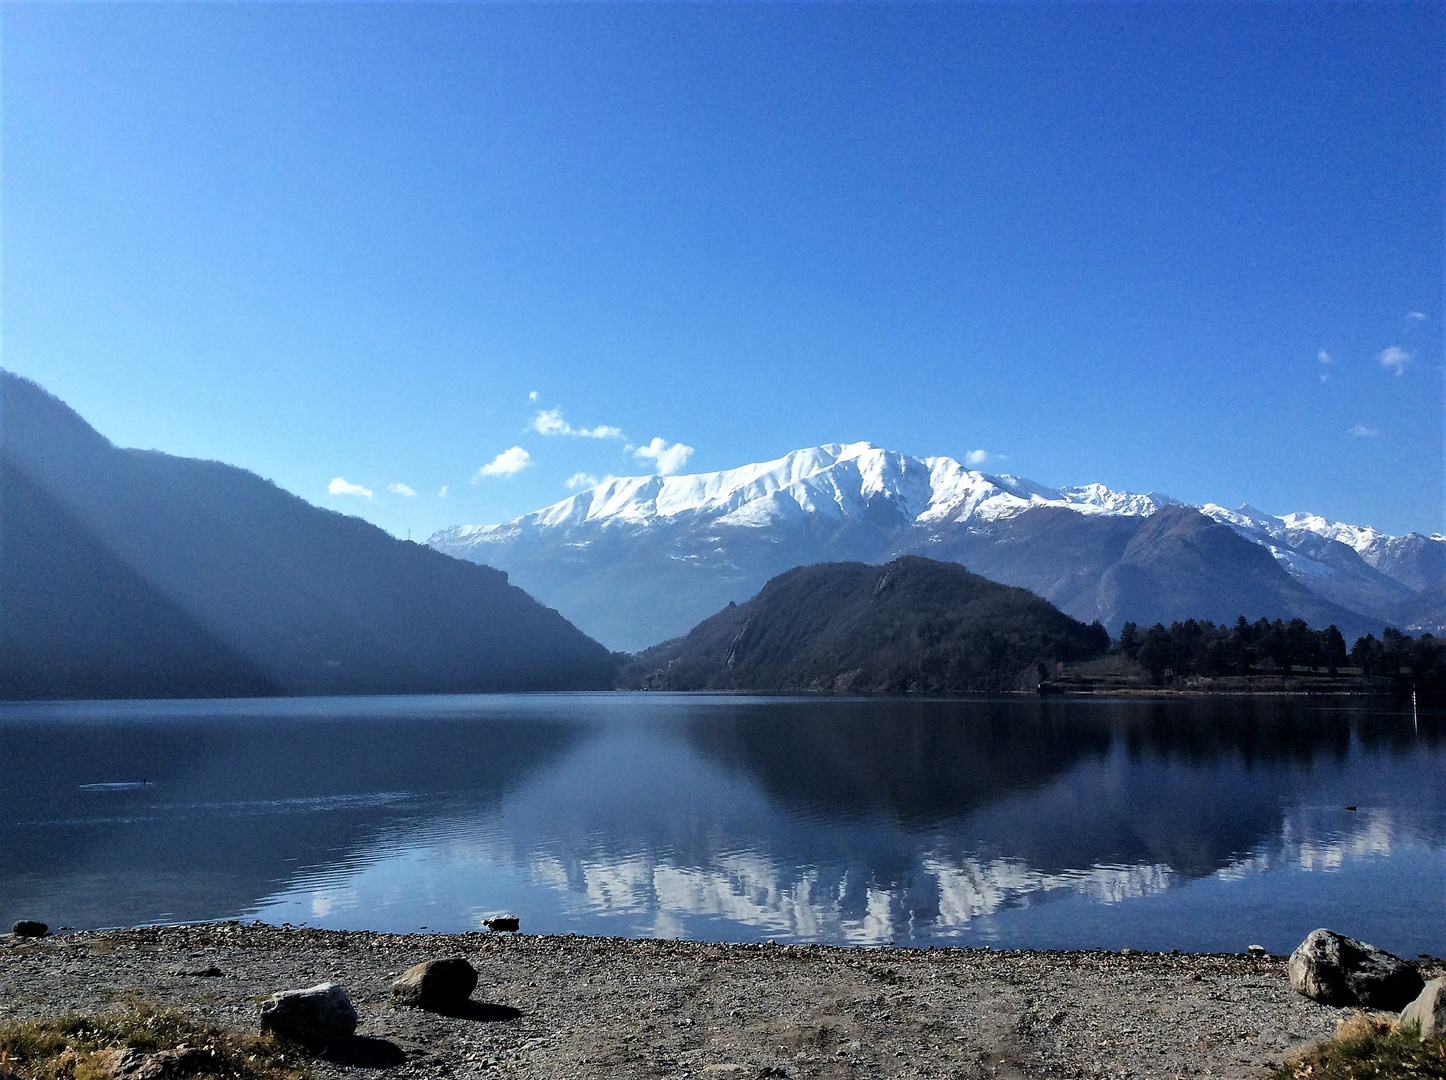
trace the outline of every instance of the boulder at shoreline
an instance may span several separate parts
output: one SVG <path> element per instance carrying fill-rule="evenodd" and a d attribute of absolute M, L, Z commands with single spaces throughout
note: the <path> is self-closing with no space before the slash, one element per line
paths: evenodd
<path fill-rule="evenodd" d="M 465 958 L 455 957 L 424 962 L 413 966 L 391 985 L 391 996 L 396 1003 L 442 1013 L 455 1012 L 465 1006 L 478 982 L 477 972 Z"/>
<path fill-rule="evenodd" d="M 1292 987 L 1299 993 L 1322 1004 L 1340 1007 L 1360 1007 L 1394 1012 L 1403 1008 L 1421 992 L 1424 982 L 1419 972 L 1409 963 L 1372 945 L 1350 938 L 1325 928 L 1311 932 L 1289 958 L 1288 971 Z"/>
<path fill-rule="evenodd" d="M 358 1022 L 358 1016 L 346 993 L 337 985 L 327 982 L 309 988 L 277 992 L 261 1006 L 261 1026 L 276 1035 L 312 1048 L 324 1048 L 346 1041 L 354 1035 Z"/>
<path fill-rule="evenodd" d="M 1438 977 L 1427 983 L 1419 996 L 1402 1011 L 1400 1022 L 1403 1027 L 1418 1023 L 1420 1039 L 1439 1038 L 1446 1034 L 1446 977 Z"/>

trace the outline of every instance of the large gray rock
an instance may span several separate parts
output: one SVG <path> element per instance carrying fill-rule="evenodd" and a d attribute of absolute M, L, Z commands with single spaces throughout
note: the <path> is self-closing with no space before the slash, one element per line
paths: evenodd
<path fill-rule="evenodd" d="M 324 1048 L 344 1042 L 354 1035 L 358 1020 L 356 1012 L 345 992 L 339 986 L 328 982 L 310 988 L 277 992 L 261 1006 L 261 1026 L 278 1036 L 312 1048 Z"/>
<path fill-rule="evenodd" d="M 391 987 L 392 998 L 396 1003 L 445 1013 L 455 1011 L 465 1006 L 478 982 L 477 972 L 465 958 L 449 958 L 429 961 L 416 965 L 404 973 Z"/>
<path fill-rule="evenodd" d="M 1402 1011 L 1400 1022 L 1403 1027 L 1419 1023 L 1421 1039 L 1446 1037 L 1446 977 L 1438 977 L 1427 983 L 1421 993 Z"/>
<path fill-rule="evenodd" d="M 1401 1009 L 1421 992 L 1424 980 L 1412 965 L 1367 943 L 1321 928 L 1311 932 L 1290 957 L 1288 969 L 1292 986 L 1299 993 L 1323 1004 L 1341 1007 L 1354 1006 L 1395 1012 Z"/>

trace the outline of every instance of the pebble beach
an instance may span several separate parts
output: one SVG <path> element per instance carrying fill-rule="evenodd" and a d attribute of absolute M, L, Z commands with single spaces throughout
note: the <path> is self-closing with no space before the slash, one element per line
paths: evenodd
<path fill-rule="evenodd" d="M 344 987 L 360 1015 L 359 1049 L 315 1062 L 317 1076 L 578 1078 L 587 1077 L 1259 1077 L 1297 1047 L 1329 1037 L 1345 1011 L 1316 1004 L 1291 991 L 1282 956 L 825 947 L 495 934 L 385 934 L 228 923 L 4 938 L 0 954 L 0 1022 L 115 1009 L 130 1000 L 145 1000 L 227 1028 L 256 1030 L 259 1002 L 275 991 L 330 981 Z M 450 956 L 465 957 L 481 976 L 468 1014 L 445 1016 L 392 1004 L 389 985 L 413 963 Z M 1426 977 L 1443 973 L 1441 961 L 1423 961 Z"/>

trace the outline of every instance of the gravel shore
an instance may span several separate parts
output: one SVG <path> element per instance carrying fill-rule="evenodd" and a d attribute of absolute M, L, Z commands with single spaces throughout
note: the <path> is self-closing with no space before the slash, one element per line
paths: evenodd
<path fill-rule="evenodd" d="M 498 935 L 395 935 L 224 924 L 78 933 L 30 941 L 0 937 L 0 1021 L 106 1010 L 137 996 L 224 1026 L 256 1030 L 259 996 L 329 980 L 346 988 L 361 1016 L 359 1052 L 317 1065 L 318 1076 L 586 1078 L 590 1077 L 1258 1077 L 1296 1046 L 1330 1036 L 1343 1011 L 1319 1006 L 1291 992 L 1282 957 L 730 945 L 670 941 Z M 447 956 L 465 956 L 481 975 L 471 1016 L 445 1017 L 389 1004 L 389 983 L 412 963 Z M 1435 961 L 1421 965 L 1428 977 L 1442 972 Z"/>

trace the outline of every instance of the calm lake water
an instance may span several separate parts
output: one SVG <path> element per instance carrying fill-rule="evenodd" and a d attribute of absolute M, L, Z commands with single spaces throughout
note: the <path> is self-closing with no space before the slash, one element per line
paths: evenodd
<path fill-rule="evenodd" d="M 342 928 L 462 931 L 499 912 L 521 915 L 524 931 L 710 939 L 1237 951 L 1254 942 L 1281 953 L 1324 924 L 1405 955 L 1446 953 L 1446 720 L 1438 713 L 1301 700 L 1122 702 L 1037 700 L 907 700 L 600 694 L 0 705 L 0 920 L 30 917 L 77 928 L 230 918 Z"/>

